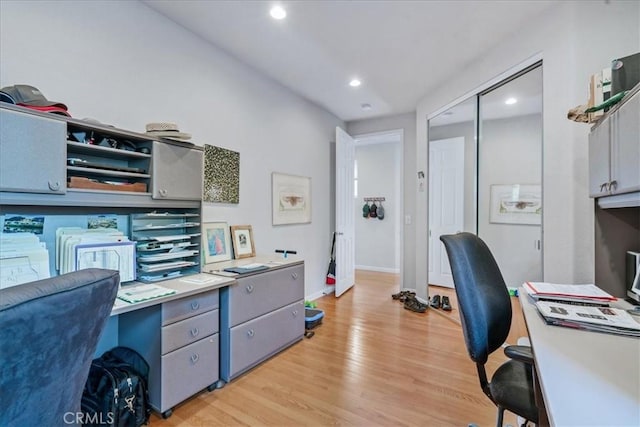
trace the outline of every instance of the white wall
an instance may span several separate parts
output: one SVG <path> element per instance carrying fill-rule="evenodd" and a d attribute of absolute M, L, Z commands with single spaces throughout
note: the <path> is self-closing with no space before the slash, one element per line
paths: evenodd
<path fill-rule="evenodd" d="M 395 234 L 401 232 L 401 228 L 398 222 L 401 216 L 401 195 L 399 191 L 400 185 L 400 150 L 397 142 L 357 145 L 355 152 L 358 168 L 358 194 L 355 205 L 355 260 L 356 268 L 382 272 L 399 273 L 399 248 L 395 248 L 400 237 Z M 364 203 L 364 197 L 385 197 L 383 204 L 385 212 L 384 219 L 372 218 L 364 218 L 362 210 Z M 375 202 L 378 207 L 381 202 Z"/>
<path fill-rule="evenodd" d="M 561 2 L 505 40 L 500 45 L 463 69 L 449 81 L 442 83 L 439 90 L 425 95 L 417 107 L 417 170 L 425 170 L 427 163 L 427 117 L 445 106 L 533 56 L 540 55 L 543 60 L 543 165 L 544 279 L 553 282 L 592 282 L 594 275 L 594 241 L 593 200 L 588 197 L 588 160 L 587 143 L 588 125 L 569 121 L 566 117 L 567 110 L 587 101 L 588 75 L 608 65 L 613 58 L 629 55 L 640 50 L 640 3 L 635 1 L 587 2 Z M 426 223 L 427 201 L 423 194 L 417 193 L 416 208 L 418 221 L 425 217 L 424 223 L 417 224 L 416 259 L 426 258 Z M 426 286 L 427 270 L 416 264 L 416 280 L 419 286 Z"/>
<path fill-rule="evenodd" d="M 402 174 L 403 202 L 402 212 L 398 212 L 402 220 L 408 215 L 410 219 L 410 224 L 403 222 L 403 232 L 402 280 L 401 287 L 414 289 L 416 285 L 415 275 L 416 267 L 416 260 L 414 253 L 416 242 L 415 237 L 416 233 L 415 222 L 415 196 L 417 189 L 417 179 L 414 167 L 416 146 L 416 117 L 413 112 L 399 115 L 348 122 L 346 131 L 353 136 L 399 129 L 403 129 L 403 170 Z M 419 262 L 426 266 L 426 257 Z"/>
<path fill-rule="evenodd" d="M 143 131 L 147 122 L 170 121 L 178 123 L 180 130 L 193 134 L 193 142 L 199 145 L 211 144 L 240 152 L 240 204 L 234 205 L 204 203 L 204 221 L 224 220 L 231 224 L 252 224 L 257 253 L 271 254 L 275 248 L 296 249 L 305 260 L 306 296 L 323 291 L 330 246 L 330 176 L 330 143 L 334 138 L 336 125 L 345 126 L 339 119 L 246 66 L 140 3 L 131 1 L 96 1 L 16 2 L 0 1 L 0 85 L 29 84 L 39 88 L 48 99 L 66 103 L 72 116 L 80 118 L 89 117 L 129 130 Z M 272 227 L 271 222 L 270 176 L 273 171 L 312 177 L 312 224 Z"/>

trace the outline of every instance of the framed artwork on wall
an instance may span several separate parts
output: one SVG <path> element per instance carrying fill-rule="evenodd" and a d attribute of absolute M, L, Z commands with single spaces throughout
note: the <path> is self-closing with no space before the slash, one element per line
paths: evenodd
<path fill-rule="evenodd" d="M 311 178 L 309 177 L 291 175 L 273 172 L 272 175 L 272 224 L 277 225 L 311 223 Z"/>
<path fill-rule="evenodd" d="M 513 184 L 511 185 L 491 185 L 490 198 L 490 223 L 514 224 L 527 225 L 541 225 L 542 210 L 541 185 L 527 185 Z"/>
<path fill-rule="evenodd" d="M 205 264 L 224 261 L 231 260 L 231 245 L 230 241 L 229 228 L 227 222 L 212 222 L 210 223 L 204 223 L 203 228 L 204 258 Z"/>
<path fill-rule="evenodd" d="M 235 226 L 231 226 L 231 237 L 235 259 L 251 257 L 255 256 L 255 248 L 252 231 L 252 225 L 237 225 Z"/>

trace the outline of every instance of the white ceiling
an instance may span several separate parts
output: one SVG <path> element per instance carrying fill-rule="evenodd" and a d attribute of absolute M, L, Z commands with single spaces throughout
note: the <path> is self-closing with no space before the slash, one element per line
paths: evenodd
<path fill-rule="evenodd" d="M 418 101 L 453 75 L 556 2 L 539 0 L 499 1 L 478 0 L 430 1 L 279 1 L 287 11 L 287 18 L 279 22 L 269 17 L 269 9 L 275 3 L 268 1 L 142 0 L 150 7 L 297 93 L 328 110 L 345 121 L 410 112 L 415 111 Z M 359 88 L 352 88 L 347 84 L 355 76 L 363 82 Z M 360 106 L 366 103 L 373 107 L 365 112 Z"/>

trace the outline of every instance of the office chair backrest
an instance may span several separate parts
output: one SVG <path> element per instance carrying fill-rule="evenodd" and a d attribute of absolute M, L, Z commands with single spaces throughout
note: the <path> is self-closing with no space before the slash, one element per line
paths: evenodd
<path fill-rule="evenodd" d="M 510 297 L 502 275 L 494 258 L 486 244 L 476 235 L 469 233 L 459 233 L 455 235 L 444 235 L 440 237 L 446 248 L 452 272 L 459 308 L 465 342 L 471 359 L 480 365 L 484 365 L 488 359 L 488 355 L 500 347 L 505 341 L 510 330 L 512 315 Z"/>
<path fill-rule="evenodd" d="M 110 315 L 119 285 L 119 275 L 116 270 L 88 269 L 0 290 L 0 426 L 62 426 L 76 423 L 83 390 L 99 339 Z"/>

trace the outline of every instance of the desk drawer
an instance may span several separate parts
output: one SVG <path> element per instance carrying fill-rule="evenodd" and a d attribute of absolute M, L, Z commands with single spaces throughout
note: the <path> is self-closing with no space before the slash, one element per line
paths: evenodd
<path fill-rule="evenodd" d="M 289 345 L 295 341 L 303 337 L 305 319 L 303 302 L 299 301 L 268 314 L 232 328 L 230 332 L 229 378 L 236 376 Z"/>
<path fill-rule="evenodd" d="M 161 380 L 162 384 L 161 403 L 162 411 L 171 408 L 217 381 L 219 377 L 219 364 L 218 360 L 219 346 L 219 335 L 215 334 L 206 338 L 167 354 L 161 357 Z"/>
<path fill-rule="evenodd" d="M 239 279 L 237 284 L 228 287 L 229 297 L 229 325 L 234 326 L 304 298 L 304 265 L 300 265 Z"/>
<path fill-rule="evenodd" d="M 213 334 L 219 331 L 219 310 L 214 310 L 162 327 L 161 334 L 162 338 L 161 343 L 161 354 L 165 354 L 191 343 Z"/>
<path fill-rule="evenodd" d="M 214 309 L 219 308 L 219 298 L 218 289 L 212 291 L 170 301 L 162 305 L 162 325 L 164 326 Z"/>

